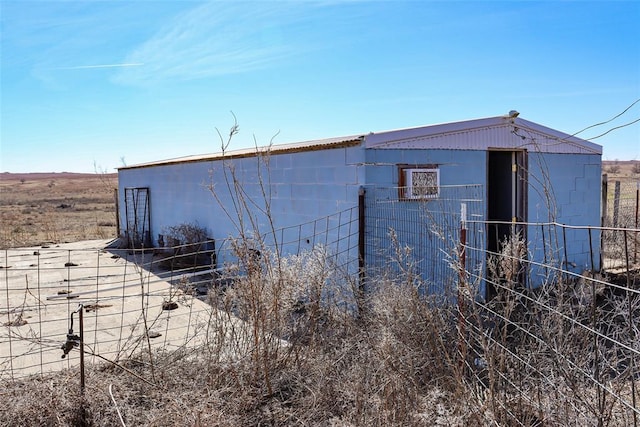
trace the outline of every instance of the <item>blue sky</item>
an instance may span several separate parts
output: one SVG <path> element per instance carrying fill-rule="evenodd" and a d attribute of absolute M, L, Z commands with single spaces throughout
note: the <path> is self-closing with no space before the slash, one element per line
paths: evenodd
<path fill-rule="evenodd" d="M 221 150 L 216 128 L 225 133 L 233 123 L 233 111 L 241 128 L 230 148 L 242 148 L 255 144 L 282 143 L 502 115 L 515 108 L 524 118 L 571 134 L 614 117 L 640 98 L 640 1 L 507 1 L 438 2 L 428 1 L 256 1 L 59 1 L 1 0 L 1 98 L 0 171 L 19 172 L 71 171 L 75 172 L 112 171 L 119 166 Z M 640 121 L 640 107 L 640 101 L 617 119 L 578 134 L 604 146 L 604 159 L 640 159 Z"/>

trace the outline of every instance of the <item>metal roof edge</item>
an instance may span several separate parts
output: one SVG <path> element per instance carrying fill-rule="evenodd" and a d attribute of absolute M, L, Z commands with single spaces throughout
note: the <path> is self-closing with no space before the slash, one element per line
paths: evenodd
<path fill-rule="evenodd" d="M 119 171 L 177 164 L 192 163 L 229 159 L 256 157 L 260 155 L 273 155 L 329 149 L 334 149 L 360 145 L 364 139 L 363 135 L 348 136 L 282 144 L 267 146 L 254 147 L 222 152 L 199 155 L 195 155 L 125 166 L 116 169 Z"/>
<path fill-rule="evenodd" d="M 534 122 L 519 118 L 515 118 L 513 124 L 517 127 L 524 128 L 541 133 L 556 139 L 559 143 L 564 142 L 573 145 L 583 146 L 587 151 L 602 155 L 603 149 L 602 145 L 597 144 L 587 140 L 563 132 Z"/>
<path fill-rule="evenodd" d="M 543 134 L 558 142 L 580 147 L 586 151 L 602 155 L 602 146 L 548 127 L 520 118 L 506 115 L 486 118 L 476 119 L 418 127 L 371 133 L 365 137 L 365 148 L 371 148 L 382 147 L 389 144 L 401 144 L 412 140 L 423 139 L 485 128 L 511 126 Z"/>
<path fill-rule="evenodd" d="M 408 140 L 419 137 L 427 137 L 476 129 L 490 126 L 494 126 L 506 124 L 512 118 L 508 116 L 493 117 L 474 119 L 436 124 L 409 128 L 404 128 L 378 132 L 372 132 L 366 135 L 365 142 L 365 147 L 370 148 L 375 145 L 393 142 L 399 142 L 403 140 Z"/>

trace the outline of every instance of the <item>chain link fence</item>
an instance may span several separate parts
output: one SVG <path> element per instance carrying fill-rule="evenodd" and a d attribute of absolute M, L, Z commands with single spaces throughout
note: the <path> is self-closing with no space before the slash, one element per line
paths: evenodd
<path fill-rule="evenodd" d="M 603 177 L 602 190 L 602 226 L 608 228 L 603 231 L 602 246 L 602 254 L 605 267 L 609 269 L 618 268 L 626 269 L 627 263 L 636 264 L 640 261 L 640 219 L 639 215 L 640 201 L 640 180 L 626 179 L 617 179 L 609 180 L 606 173 Z M 635 232 L 622 233 L 621 229 L 635 230 Z M 629 260 L 625 255 L 625 247 L 629 253 Z"/>

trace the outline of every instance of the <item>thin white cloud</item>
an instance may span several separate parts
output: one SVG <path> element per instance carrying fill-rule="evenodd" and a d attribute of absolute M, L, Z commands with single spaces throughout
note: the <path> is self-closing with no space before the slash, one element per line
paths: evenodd
<path fill-rule="evenodd" d="M 301 23 L 312 14 L 313 5 L 284 2 L 239 2 L 208 2 L 180 14 L 148 40 L 135 48 L 125 59 L 126 63 L 145 64 L 145 67 L 133 67 L 120 70 L 114 78 L 115 82 L 123 84 L 145 84 L 169 80 L 186 80 L 238 73 L 267 67 L 285 58 L 307 50 L 311 44 L 300 39 L 304 31 L 300 31 Z"/>
<path fill-rule="evenodd" d="M 59 67 L 55 69 L 62 70 L 73 70 L 90 69 L 111 68 L 132 67 L 143 66 L 143 63 L 122 63 L 120 64 L 109 64 L 89 65 L 77 66 L 63 67 Z"/>

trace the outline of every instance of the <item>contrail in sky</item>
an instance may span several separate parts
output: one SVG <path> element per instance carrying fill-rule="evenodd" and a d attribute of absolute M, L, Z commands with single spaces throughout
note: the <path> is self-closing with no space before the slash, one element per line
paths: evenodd
<path fill-rule="evenodd" d="M 83 69 L 108 68 L 131 67 L 145 65 L 143 63 L 124 63 L 120 64 L 111 64 L 89 65 L 80 66 L 64 67 L 60 67 L 56 69 L 72 70 Z"/>

